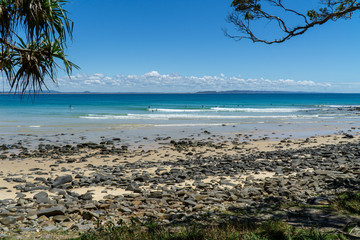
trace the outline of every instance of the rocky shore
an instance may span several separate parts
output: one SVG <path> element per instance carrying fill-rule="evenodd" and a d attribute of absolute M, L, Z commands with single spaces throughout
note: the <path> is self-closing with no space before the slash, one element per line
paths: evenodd
<path fill-rule="evenodd" d="M 154 219 L 165 224 L 179 224 L 194 221 L 202 221 L 252 218 L 258 220 L 264 220 L 276 217 L 295 224 L 324 226 L 328 228 L 341 229 L 349 223 L 360 221 L 358 216 L 333 215 L 315 210 L 307 212 L 293 206 L 283 207 L 290 203 L 325 206 L 330 204 L 336 194 L 346 191 L 360 190 L 360 143 L 359 138 L 347 134 L 339 136 L 329 136 L 325 138 L 311 138 L 295 140 L 284 139 L 276 142 L 227 140 L 219 143 L 212 141 L 195 141 L 188 139 L 172 140 L 168 138 L 158 138 L 159 147 L 151 149 L 129 149 L 116 138 L 97 143 L 85 143 L 59 146 L 48 144 L 39 146 L 33 151 L 19 145 L 0 145 L 1 170 L 0 211 L 0 237 L 37 232 L 65 231 L 82 232 L 93 229 L 106 222 L 130 221 L 132 219 Z"/>

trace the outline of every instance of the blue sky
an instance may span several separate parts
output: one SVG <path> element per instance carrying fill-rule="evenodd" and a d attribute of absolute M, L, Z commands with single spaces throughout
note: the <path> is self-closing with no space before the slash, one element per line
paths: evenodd
<path fill-rule="evenodd" d="M 74 23 L 74 40 L 69 46 L 68 54 L 70 59 L 80 66 L 81 70 L 75 72 L 71 80 L 64 77 L 64 73 L 59 73 L 59 87 L 49 84 L 49 88 L 62 91 L 139 92 L 149 91 L 156 92 L 191 92 L 201 90 L 228 90 L 235 89 L 346 92 L 360 92 L 360 60 L 359 56 L 360 22 L 359 16 L 354 16 L 353 20 L 332 22 L 312 30 L 305 34 L 282 44 L 273 45 L 255 44 L 246 40 L 237 42 L 224 36 L 222 28 L 232 29 L 232 25 L 226 22 L 226 16 L 231 10 L 230 5 L 231 1 L 210 0 L 206 1 L 182 0 L 181 1 L 165 0 L 142 1 L 138 0 L 73 0 L 66 6 Z M 266 25 L 256 29 L 270 36 L 271 29 Z"/>

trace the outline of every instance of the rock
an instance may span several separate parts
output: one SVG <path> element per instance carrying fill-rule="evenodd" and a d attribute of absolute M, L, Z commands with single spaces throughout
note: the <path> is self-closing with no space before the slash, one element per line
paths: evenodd
<path fill-rule="evenodd" d="M 70 229 L 75 231 L 84 232 L 95 228 L 93 224 L 81 224 L 80 223 L 72 225 Z"/>
<path fill-rule="evenodd" d="M 197 188 L 205 188 L 209 187 L 209 185 L 205 183 L 199 182 L 201 183 L 193 184 L 196 185 Z"/>
<path fill-rule="evenodd" d="M 152 198 L 162 198 L 162 192 L 160 191 L 154 191 L 150 192 L 150 193 L 149 197 Z"/>
<path fill-rule="evenodd" d="M 16 196 L 16 198 L 20 198 L 21 199 L 25 197 L 26 197 L 26 195 L 22 193 L 17 193 Z"/>
<path fill-rule="evenodd" d="M 37 200 L 35 201 L 38 203 L 50 203 L 50 199 L 48 198 L 48 194 L 45 192 L 40 192 L 36 194 L 32 197 Z"/>
<path fill-rule="evenodd" d="M 3 209 L 0 213 L 0 217 L 5 217 L 12 216 L 15 214 L 10 212 L 10 211 L 4 209 L 4 211 Z"/>
<path fill-rule="evenodd" d="M 194 201 L 190 200 L 185 200 L 184 203 L 184 205 L 189 206 L 193 206 L 193 207 L 197 205 L 198 204 Z"/>
<path fill-rule="evenodd" d="M 314 173 L 317 175 L 327 175 L 329 172 L 325 170 L 314 170 Z"/>
<path fill-rule="evenodd" d="M 93 198 L 91 193 L 89 192 L 86 193 L 79 196 L 79 199 L 86 200 L 92 200 Z"/>
<path fill-rule="evenodd" d="M 44 226 L 42 229 L 47 232 L 49 232 L 54 231 L 58 229 L 59 228 L 53 225 L 47 225 L 49 226 Z"/>
<path fill-rule="evenodd" d="M 206 195 L 202 195 L 198 194 L 199 195 L 195 195 L 194 197 L 196 201 L 200 201 L 208 198 L 210 196 Z"/>
<path fill-rule="evenodd" d="M 16 223 L 17 221 L 18 220 L 14 217 L 10 216 L 9 217 L 5 217 L 0 219 L 1 224 L 6 225 L 4 226 L 8 226 Z"/>
<path fill-rule="evenodd" d="M 64 215 L 57 215 L 53 217 L 53 221 L 58 222 L 62 222 L 70 220 L 68 219 L 70 218 Z"/>
<path fill-rule="evenodd" d="M 119 209 L 121 212 L 130 213 L 134 212 L 130 209 L 124 206 L 120 206 Z"/>
<path fill-rule="evenodd" d="M 330 205 L 330 202 L 328 197 L 313 197 L 315 198 L 311 198 L 306 202 L 313 205 Z"/>
<path fill-rule="evenodd" d="M 235 201 L 239 198 L 235 195 L 231 194 L 228 200 L 231 201 Z"/>
<path fill-rule="evenodd" d="M 203 204 L 199 204 L 193 207 L 194 210 L 198 210 L 204 208 L 204 205 Z"/>
<path fill-rule="evenodd" d="M 127 186 L 125 190 L 128 191 L 132 191 L 136 193 L 141 193 L 141 189 L 139 188 L 138 184 L 137 184 L 134 182 L 131 183 Z"/>
<path fill-rule="evenodd" d="M 34 220 L 38 218 L 38 216 L 36 215 L 30 215 L 26 217 L 30 220 Z"/>
<path fill-rule="evenodd" d="M 86 204 L 82 207 L 85 209 L 89 210 L 93 209 L 97 209 L 97 208 L 94 203 L 90 203 L 92 202 Z"/>
<path fill-rule="evenodd" d="M 59 215 L 64 215 L 66 210 L 64 206 L 56 206 L 58 207 L 53 207 L 44 209 L 39 211 L 37 215 L 38 215 L 38 217 L 44 216 L 49 217 Z"/>
<path fill-rule="evenodd" d="M 170 215 L 169 220 L 172 221 L 181 221 L 185 220 L 186 216 L 186 215 L 181 213 L 179 214 L 174 214 Z"/>
<path fill-rule="evenodd" d="M 12 181 L 15 182 L 20 183 L 24 183 L 27 181 L 25 179 L 19 178 L 13 178 Z"/>
<path fill-rule="evenodd" d="M 65 184 L 66 183 L 72 182 L 73 178 L 72 180 L 72 175 L 64 175 L 66 176 L 61 176 L 56 178 L 53 183 L 52 186 L 54 188 Z"/>
<path fill-rule="evenodd" d="M 350 134 L 345 133 L 343 138 L 347 138 L 350 139 L 354 138 L 354 136 Z"/>
<path fill-rule="evenodd" d="M 82 215 L 83 219 L 87 220 L 91 220 L 93 218 L 99 219 L 99 215 L 96 213 L 88 211 L 85 211 Z"/>
<path fill-rule="evenodd" d="M 356 237 L 356 238 L 360 238 L 360 227 L 358 226 L 356 226 L 353 228 L 352 229 L 349 233 L 350 235 Z"/>

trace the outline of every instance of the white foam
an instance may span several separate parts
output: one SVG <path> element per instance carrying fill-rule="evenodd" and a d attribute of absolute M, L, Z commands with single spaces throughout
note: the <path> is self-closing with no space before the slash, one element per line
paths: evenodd
<path fill-rule="evenodd" d="M 269 113 L 288 113 L 302 111 L 316 110 L 317 109 L 305 108 L 229 108 L 215 107 L 210 109 L 220 112 L 255 112 L 262 113 L 260 112 Z"/>
<path fill-rule="evenodd" d="M 229 125 L 233 125 L 236 123 L 200 123 L 198 124 L 157 124 L 153 126 L 158 127 L 189 127 L 206 126 L 222 126 L 224 124 Z"/>
<path fill-rule="evenodd" d="M 281 119 L 314 118 L 319 118 L 319 115 L 315 114 L 316 115 L 286 115 L 282 116 L 276 115 L 277 116 L 272 115 L 268 116 L 242 116 L 212 115 L 178 114 L 139 114 L 117 115 L 96 115 L 90 114 L 86 116 L 80 116 L 80 118 L 87 119 L 93 119 L 104 120 L 109 119 L 109 120 L 113 119 L 126 120 L 165 120 L 198 119 L 242 119 L 272 119 L 276 118 Z"/>
<path fill-rule="evenodd" d="M 353 108 L 360 107 L 360 105 L 318 105 L 316 106 L 321 107 L 336 108 Z"/>
<path fill-rule="evenodd" d="M 38 125 L 31 125 L 28 127 L 33 128 L 40 128 L 42 126 Z"/>
<path fill-rule="evenodd" d="M 148 111 L 153 112 L 175 112 L 173 113 L 180 112 L 207 112 L 212 110 L 208 109 L 161 109 L 153 108 L 155 109 L 150 108 L 149 110 L 148 108 Z"/>
<path fill-rule="evenodd" d="M 269 113 L 287 113 L 303 111 L 317 110 L 318 109 L 310 108 L 241 108 L 219 107 L 210 107 L 212 108 L 194 109 L 173 109 L 153 108 L 149 108 L 148 111 L 151 112 L 159 112 L 178 113 L 187 112 L 191 113 L 200 112 L 245 112 L 262 113 L 260 112 Z"/>

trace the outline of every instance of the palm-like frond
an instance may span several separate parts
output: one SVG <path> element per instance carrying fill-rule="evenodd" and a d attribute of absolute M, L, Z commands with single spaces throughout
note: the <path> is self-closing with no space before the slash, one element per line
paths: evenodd
<path fill-rule="evenodd" d="M 11 3 L 13 1 L 9 0 L 1 0 L 0 3 L 0 35 L 2 39 L 4 39 L 8 40 L 12 35 L 12 31 L 14 27 L 14 18 L 15 16 L 13 7 Z"/>
<path fill-rule="evenodd" d="M 56 83 L 56 73 L 59 68 L 65 70 L 69 76 L 74 68 L 79 69 L 77 65 L 68 60 L 65 51 L 67 38 L 72 39 L 73 22 L 68 17 L 68 12 L 62 8 L 68 2 L 64 0 L 0 0 L 0 35 L 0 43 L 2 51 L 0 55 L 0 71 L 4 73 L 10 85 L 12 90 L 23 93 L 27 90 L 41 90 L 44 86 L 46 89 L 46 80 L 49 79 Z M 18 35 L 19 31 L 23 35 L 27 39 L 22 39 Z"/>
<path fill-rule="evenodd" d="M 19 24 L 20 24 L 26 29 L 28 40 L 38 40 L 43 33 L 44 33 L 53 39 L 61 38 L 65 44 L 67 34 L 72 38 L 72 34 L 73 22 L 69 19 L 67 15 L 67 11 L 62 8 L 68 2 L 63 0 L 15 0 L 15 6 L 18 11 L 17 19 Z"/>

